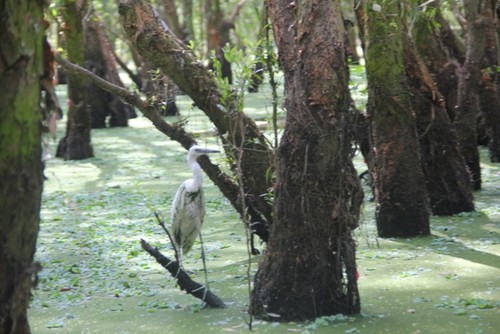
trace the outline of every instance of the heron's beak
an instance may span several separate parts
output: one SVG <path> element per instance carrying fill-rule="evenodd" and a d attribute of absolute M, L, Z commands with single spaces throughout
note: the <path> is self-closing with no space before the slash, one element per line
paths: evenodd
<path fill-rule="evenodd" d="M 220 153 L 220 151 L 218 150 L 211 149 L 205 148 L 201 148 L 196 150 L 197 152 L 203 154 L 216 153 Z"/>

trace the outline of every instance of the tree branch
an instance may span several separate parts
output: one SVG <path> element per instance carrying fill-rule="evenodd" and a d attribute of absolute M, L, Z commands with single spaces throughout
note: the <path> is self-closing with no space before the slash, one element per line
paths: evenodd
<path fill-rule="evenodd" d="M 156 259 L 156 261 L 164 267 L 176 280 L 176 282 L 181 290 L 197 298 L 202 300 L 212 307 L 225 308 L 226 306 L 224 302 L 219 297 L 214 294 L 203 285 L 198 283 L 191 279 L 187 273 L 180 267 L 178 262 L 170 259 L 162 254 L 157 248 L 153 248 L 150 244 L 143 239 L 140 240 L 143 249 Z"/>
<path fill-rule="evenodd" d="M 246 0 L 240 0 L 233 10 L 233 11 L 231 14 L 228 22 L 232 25 L 234 26 L 235 21 L 239 15 L 243 6 L 245 5 Z"/>

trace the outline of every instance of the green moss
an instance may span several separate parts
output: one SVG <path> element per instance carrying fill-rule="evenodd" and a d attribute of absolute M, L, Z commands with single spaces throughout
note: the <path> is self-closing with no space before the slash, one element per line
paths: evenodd
<path fill-rule="evenodd" d="M 41 114 L 39 110 L 39 81 L 42 65 L 42 38 L 45 28 L 41 20 L 42 15 L 40 6 L 31 6 L 29 2 L 7 1 L 4 10 L 10 13 L 7 20 L 2 20 L 1 29 L 10 33 L 2 33 L 0 39 L 0 52 L 6 67 L 0 69 L 0 86 L 2 90 L 2 100 L 0 104 L 1 115 L 0 130 L 0 161 L 5 161 L 18 156 L 22 158 L 31 158 L 35 152 L 39 151 L 40 141 L 40 122 Z M 19 6 L 29 7 L 21 11 Z M 20 13 L 31 13 L 26 15 Z"/>
<path fill-rule="evenodd" d="M 401 14 L 398 7 L 398 1 L 390 0 L 385 0 L 378 2 L 382 8 L 378 11 L 373 9 L 377 2 L 373 1 L 368 1 L 367 8 L 367 63 L 366 67 L 367 77 L 379 83 L 378 90 L 389 92 L 395 96 L 400 95 L 401 91 L 401 83 L 404 82 L 405 74 L 403 55 L 403 33 L 401 21 Z"/>

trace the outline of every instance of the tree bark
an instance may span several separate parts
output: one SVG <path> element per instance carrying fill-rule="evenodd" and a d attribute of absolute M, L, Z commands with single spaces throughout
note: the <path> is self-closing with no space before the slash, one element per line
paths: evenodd
<path fill-rule="evenodd" d="M 182 6 L 182 18 L 183 16 L 182 30 L 186 32 L 185 40 L 186 42 L 191 40 L 194 39 L 194 35 L 193 14 L 193 0 L 183 0 L 182 2 L 181 0 Z"/>
<path fill-rule="evenodd" d="M 14 333 L 19 334 L 30 333 L 27 312 L 34 275 L 40 269 L 39 265 L 33 262 L 39 228 L 42 186 L 41 135 L 40 87 L 39 80 L 43 73 L 43 36 L 47 26 L 43 18 L 45 3 L 40 1 L 36 2 L 28 0 L 7 0 L 0 2 L 0 66 L 0 148 L 0 232 L 0 332 L 5 334 Z"/>
<path fill-rule="evenodd" d="M 437 86 L 438 90 L 444 97 L 449 118 L 453 121 L 455 117 L 457 105 L 457 89 L 461 66 L 465 57 L 465 47 L 458 40 L 448 23 L 443 17 L 439 7 L 439 3 L 434 2 L 429 4 L 435 11 L 435 17 L 430 17 L 424 14 L 420 15 L 416 21 L 412 32 L 416 47 Z M 454 44 L 449 41 L 456 41 Z"/>
<path fill-rule="evenodd" d="M 101 23 L 95 15 L 91 15 L 91 18 L 85 22 L 84 26 L 85 36 L 85 65 L 89 70 L 115 84 L 122 87 L 124 86 L 119 76 L 115 59 L 109 40 L 104 31 Z M 133 115 L 133 111 L 130 106 L 125 104 L 116 97 L 109 93 L 91 84 L 86 86 L 86 106 L 90 111 L 92 128 L 119 127 L 124 127 L 128 126 L 128 119 Z"/>
<path fill-rule="evenodd" d="M 187 32 L 182 29 L 177 12 L 177 8 L 175 0 L 162 0 L 163 5 L 165 14 L 166 22 L 175 35 L 185 42 L 186 42 Z"/>
<path fill-rule="evenodd" d="M 365 39 L 366 68 L 368 83 L 368 101 L 367 110 L 371 125 L 373 144 L 373 181 L 375 186 L 376 216 L 378 234 L 382 237 L 410 237 L 430 234 L 429 217 L 430 209 L 424 174 L 421 167 L 420 149 L 413 108 L 405 71 L 404 52 L 404 32 L 402 20 L 404 1 L 384 0 L 384 1 L 366 1 L 366 20 L 364 24 Z"/>
<path fill-rule="evenodd" d="M 61 139 L 58 145 L 56 156 L 68 160 L 78 160 L 93 157 L 93 149 L 91 144 L 90 131 L 91 133 L 90 112 L 86 105 L 86 90 L 85 81 L 81 78 L 68 75 L 68 101 L 69 107 L 67 117 L 67 125 L 65 137 Z M 60 9 L 64 22 L 65 20 L 64 29 L 66 48 L 68 56 L 71 62 L 83 66 L 84 62 L 84 37 L 82 20 L 86 14 L 87 6 L 85 0 L 67 0 Z"/>
<path fill-rule="evenodd" d="M 156 248 L 154 248 L 148 243 L 145 240 L 141 239 L 141 247 L 153 257 L 155 258 L 157 262 L 165 268 L 175 279 L 177 284 L 181 290 L 207 303 L 207 305 L 218 308 L 225 308 L 226 306 L 224 302 L 206 287 L 192 280 L 184 269 L 180 265 L 178 261 L 172 260 L 165 256 Z"/>
<path fill-rule="evenodd" d="M 481 188 L 481 174 L 479 152 L 477 146 L 476 118 L 480 109 L 479 94 L 479 87 L 481 83 L 481 70 L 484 68 L 483 63 L 484 52 L 486 45 L 486 36 L 484 32 L 485 23 L 479 12 L 481 7 L 480 3 L 486 4 L 486 2 L 475 0 L 464 0 L 464 6 L 465 14 L 467 21 L 467 46 L 466 59 L 461 70 L 458 87 L 457 115 L 454 122 L 456 128 L 461 150 L 464 156 L 467 165 L 471 173 L 472 179 L 473 189 L 477 190 Z"/>
<path fill-rule="evenodd" d="M 274 220 L 265 257 L 257 272 L 251 298 L 251 313 L 261 318 L 286 321 L 310 319 L 325 315 L 359 313 L 360 302 L 356 279 L 355 244 L 351 232 L 358 224 L 362 194 L 360 185 L 352 163 L 352 138 L 350 130 L 353 125 L 353 116 L 349 111 L 348 71 L 344 51 L 344 30 L 339 1 L 297 1 L 292 4 L 287 0 L 268 0 L 267 4 L 279 52 L 279 58 L 285 75 L 286 103 L 287 116 L 285 129 L 278 151 L 277 187 L 274 204 Z"/>
<path fill-rule="evenodd" d="M 161 71 L 159 71 L 153 63 L 149 59 L 142 58 L 142 65 L 140 69 L 141 82 L 140 91 L 146 95 L 155 106 L 159 113 L 164 116 L 170 116 L 180 114 L 176 104 L 176 94 L 173 94 L 174 91 L 173 86 L 175 86 L 175 90 L 178 90 L 173 81 Z"/>
<path fill-rule="evenodd" d="M 434 215 L 451 215 L 463 212 L 469 212 L 474 210 L 473 198 L 470 175 L 458 145 L 458 140 L 452 124 L 445 109 L 445 100 L 438 90 L 427 68 L 419 55 L 411 38 L 406 34 L 404 46 L 404 57 L 406 73 L 414 107 L 418 130 L 422 166 L 429 195 L 431 210 Z"/>
<path fill-rule="evenodd" d="M 270 53 L 272 49 L 268 43 L 269 32 L 270 28 L 269 27 L 267 11 L 265 5 L 262 5 L 262 9 L 259 14 L 260 16 L 260 22 L 259 31 L 257 37 L 258 41 L 254 52 L 253 53 L 256 60 L 253 65 L 253 69 L 252 74 L 249 80 L 248 92 L 253 93 L 258 92 L 259 87 L 264 81 L 264 63 L 270 62 L 271 55 L 266 53 Z"/>
<path fill-rule="evenodd" d="M 235 6 L 232 13 L 226 18 L 222 9 L 220 0 L 205 0 L 204 5 L 206 20 L 207 50 L 215 53 L 215 58 L 221 63 L 221 77 L 226 78 L 229 84 L 233 84 L 233 78 L 231 64 L 224 56 L 225 52 L 224 49 L 231 44 L 230 35 L 230 31 L 235 28 L 235 21 L 239 14 L 242 6 L 245 4 L 246 0 L 240 0 Z M 209 66 L 209 67 L 213 69 L 213 60 L 211 60 Z"/>
<path fill-rule="evenodd" d="M 480 14 L 485 26 L 483 32 L 486 37 L 486 44 L 484 61 L 484 65 L 481 71 L 481 83 L 479 93 L 481 104 L 481 112 L 484 114 L 486 133 L 488 140 L 489 157 L 491 162 L 500 162 L 500 99 L 499 95 L 500 91 L 500 76 L 497 69 L 499 65 L 497 26 L 499 25 L 498 19 L 495 14 L 495 6 L 499 6 L 496 1 L 485 1 L 485 5 L 483 6 Z"/>

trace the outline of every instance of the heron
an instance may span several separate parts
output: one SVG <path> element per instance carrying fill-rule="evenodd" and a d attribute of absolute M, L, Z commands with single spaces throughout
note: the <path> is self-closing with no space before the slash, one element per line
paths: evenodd
<path fill-rule="evenodd" d="M 206 291 L 208 288 L 208 283 L 205 256 L 201 232 L 201 228 L 203 223 L 205 212 L 205 204 L 202 186 L 203 177 L 201 168 L 197 160 L 200 156 L 212 153 L 218 153 L 221 151 L 205 148 L 198 145 L 193 145 L 189 150 L 187 156 L 187 161 L 193 175 L 193 177 L 184 181 L 178 189 L 174 198 L 171 211 L 171 219 L 174 245 L 179 255 L 179 263 L 182 267 L 180 253 L 187 254 L 191 249 L 197 237 L 199 236 L 201 247 L 201 254 L 205 276 Z"/>

